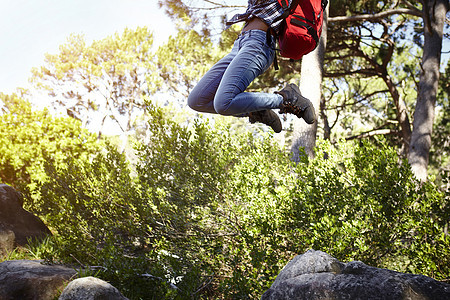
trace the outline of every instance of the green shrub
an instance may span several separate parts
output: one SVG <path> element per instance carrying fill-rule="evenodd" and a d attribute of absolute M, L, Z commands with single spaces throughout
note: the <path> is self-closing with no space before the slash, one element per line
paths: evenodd
<path fill-rule="evenodd" d="M 414 179 L 408 165 L 382 140 L 375 143 L 340 142 L 336 145 L 321 141 L 318 145 L 315 158 L 295 164 L 273 141 L 272 137 L 263 133 L 237 134 L 217 123 L 213 129 L 206 120 L 198 120 L 191 127 L 183 126 L 167 118 L 168 112 L 152 106 L 149 112 L 150 135 L 147 144 L 136 145 L 136 153 L 139 161 L 133 172 L 124 157 L 110 146 L 91 161 L 74 162 L 64 167 L 47 167 L 51 180 L 40 188 L 46 202 L 39 210 L 56 233 L 54 252 L 48 258 L 80 263 L 86 266 L 99 266 L 99 276 L 109 281 L 132 299 L 257 299 L 271 284 L 283 266 L 294 256 L 312 248 L 325 251 L 343 261 L 360 260 L 377 267 L 390 267 L 399 271 L 419 273 L 442 279 L 449 278 L 449 237 L 444 232 L 449 213 L 448 197 L 431 183 L 421 184 Z"/>
<path fill-rule="evenodd" d="M 36 188 L 37 185 L 47 180 L 44 166 L 46 162 L 56 166 L 64 166 L 69 159 L 86 160 L 103 146 L 101 142 L 98 142 L 96 136 L 83 127 L 80 121 L 69 117 L 55 117 L 47 109 L 39 110 L 33 109 L 31 103 L 15 94 L 7 95 L 0 93 L 0 182 L 11 185 L 26 192 L 29 196 L 24 204 L 26 209 L 31 209 L 42 204 L 39 193 Z"/>
<path fill-rule="evenodd" d="M 298 194 L 291 197 L 294 201 L 292 208 L 287 211 L 291 214 L 286 218 L 292 222 L 289 226 L 293 232 L 300 231 L 303 243 L 312 248 L 323 250 L 343 261 L 360 260 L 373 266 L 394 268 L 398 271 L 420 273 L 440 279 L 448 278 L 450 271 L 447 259 L 450 239 L 444 232 L 449 213 L 448 198 L 431 183 L 422 184 L 415 179 L 406 161 L 401 161 L 393 148 L 386 146 L 383 140 L 376 144 L 365 142 L 360 144 L 340 143 L 338 149 L 326 143 L 319 146 L 317 153 L 326 153 L 326 158 L 320 155 L 309 162 L 308 168 L 304 169 L 299 165 L 300 184 Z"/>

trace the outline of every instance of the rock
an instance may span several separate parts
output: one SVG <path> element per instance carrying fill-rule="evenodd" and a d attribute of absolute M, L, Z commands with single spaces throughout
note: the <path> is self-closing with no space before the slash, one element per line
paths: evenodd
<path fill-rule="evenodd" d="M 15 240 L 15 244 L 23 246 L 27 244 L 27 239 L 40 238 L 51 234 L 50 231 L 40 219 L 24 209 L 22 208 L 23 202 L 21 194 L 11 187 L 5 184 L 0 184 L 0 232 L 4 232 L 0 235 L 6 236 L 10 230 L 14 233 Z M 9 234 L 9 238 L 13 235 Z"/>
<path fill-rule="evenodd" d="M 15 299 L 28 300 L 52 300 L 56 298 L 63 289 L 65 284 L 78 274 L 74 269 L 56 265 L 43 265 L 41 261 L 23 260 L 15 260 L 13 261 L 5 261 L 0 264 L 0 300 L 11 300 Z"/>
<path fill-rule="evenodd" d="M 402 273 L 368 266 L 358 261 L 353 261 L 346 264 L 321 251 L 310 250 L 304 254 L 297 256 L 285 266 L 273 283 L 270 289 L 263 294 L 261 300 L 332 300 L 348 299 L 353 300 L 438 300 L 450 299 L 450 284 L 440 282 L 426 276 Z"/>
<path fill-rule="evenodd" d="M 117 289 L 110 284 L 100 279 L 93 277 L 83 277 L 75 280 L 69 283 L 59 298 L 59 300 L 95 300 L 99 299 L 118 300 L 128 300 Z"/>

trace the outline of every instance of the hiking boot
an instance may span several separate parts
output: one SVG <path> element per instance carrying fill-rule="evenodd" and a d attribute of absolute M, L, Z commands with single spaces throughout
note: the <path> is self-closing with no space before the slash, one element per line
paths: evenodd
<path fill-rule="evenodd" d="M 299 118 L 303 118 L 307 124 L 312 124 L 316 121 L 316 117 L 314 108 L 310 100 L 302 96 L 299 89 L 297 85 L 292 83 L 287 85 L 280 91 L 275 93 L 279 94 L 283 97 L 283 101 L 280 107 L 280 113 L 291 113 L 295 115 Z"/>
<path fill-rule="evenodd" d="M 277 133 L 281 132 L 282 128 L 282 125 L 280 120 L 278 116 L 275 112 L 270 109 L 266 110 L 263 110 L 259 111 L 251 112 L 248 114 L 250 123 L 260 122 L 269 126 Z"/>

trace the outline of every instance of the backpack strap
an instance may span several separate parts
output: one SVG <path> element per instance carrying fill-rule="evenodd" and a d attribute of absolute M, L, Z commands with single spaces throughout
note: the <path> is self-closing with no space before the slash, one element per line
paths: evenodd
<path fill-rule="evenodd" d="M 283 20 L 287 18 L 290 14 L 292 14 L 299 3 L 300 0 L 292 0 L 290 6 L 288 0 L 281 0 L 281 5 L 283 10 L 283 14 L 278 17 L 274 19 L 272 23 L 275 23 L 281 20 Z M 266 34 L 266 38 L 267 44 L 271 47 L 272 47 L 272 30 L 270 26 L 267 30 Z M 276 45 L 273 45 L 274 47 L 275 52 L 274 61 L 274 66 L 275 70 L 278 70 L 279 68 L 277 60 Z M 324 1 L 328 2 L 328 0 L 322 0 L 322 6 Z"/>
<path fill-rule="evenodd" d="M 309 34 L 310 34 L 315 41 L 317 46 L 319 43 L 319 37 L 317 33 L 310 25 L 305 22 L 300 21 L 298 18 L 292 18 L 291 21 L 291 23 L 297 26 L 303 27 L 307 29 Z"/>
<path fill-rule="evenodd" d="M 281 0 L 281 5 L 284 12 L 283 13 L 283 14 L 276 18 L 273 22 L 274 23 L 281 20 L 286 19 L 289 15 L 293 13 L 298 4 L 299 4 L 300 0 L 292 0 L 292 1 L 289 7 L 288 2 L 288 0 Z M 327 0 L 321 0 L 324 1 L 329 1 Z"/>

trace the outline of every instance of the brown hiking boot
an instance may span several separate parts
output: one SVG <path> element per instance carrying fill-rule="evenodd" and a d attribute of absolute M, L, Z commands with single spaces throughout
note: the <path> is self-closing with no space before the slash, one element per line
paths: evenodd
<path fill-rule="evenodd" d="M 266 110 L 259 111 L 253 112 L 248 113 L 250 123 L 260 122 L 269 126 L 274 130 L 274 132 L 278 133 L 282 131 L 282 125 L 280 120 L 278 116 L 275 112 L 270 109 Z"/>
<path fill-rule="evenodd" d="M 313 124 L 316 120 L 316 116 L 314 108 L 310 100 L 302 96 L 299 89 L 297 85 L 292 83 L 285 85 L 287 86 L 280 91 L 275 93 L 279 94 L 283 97 L 283 101 L 280 108 L 280 113 L 291 113 L 295 115 L 299 118 L 303 118 L 307 124 Z"/>

